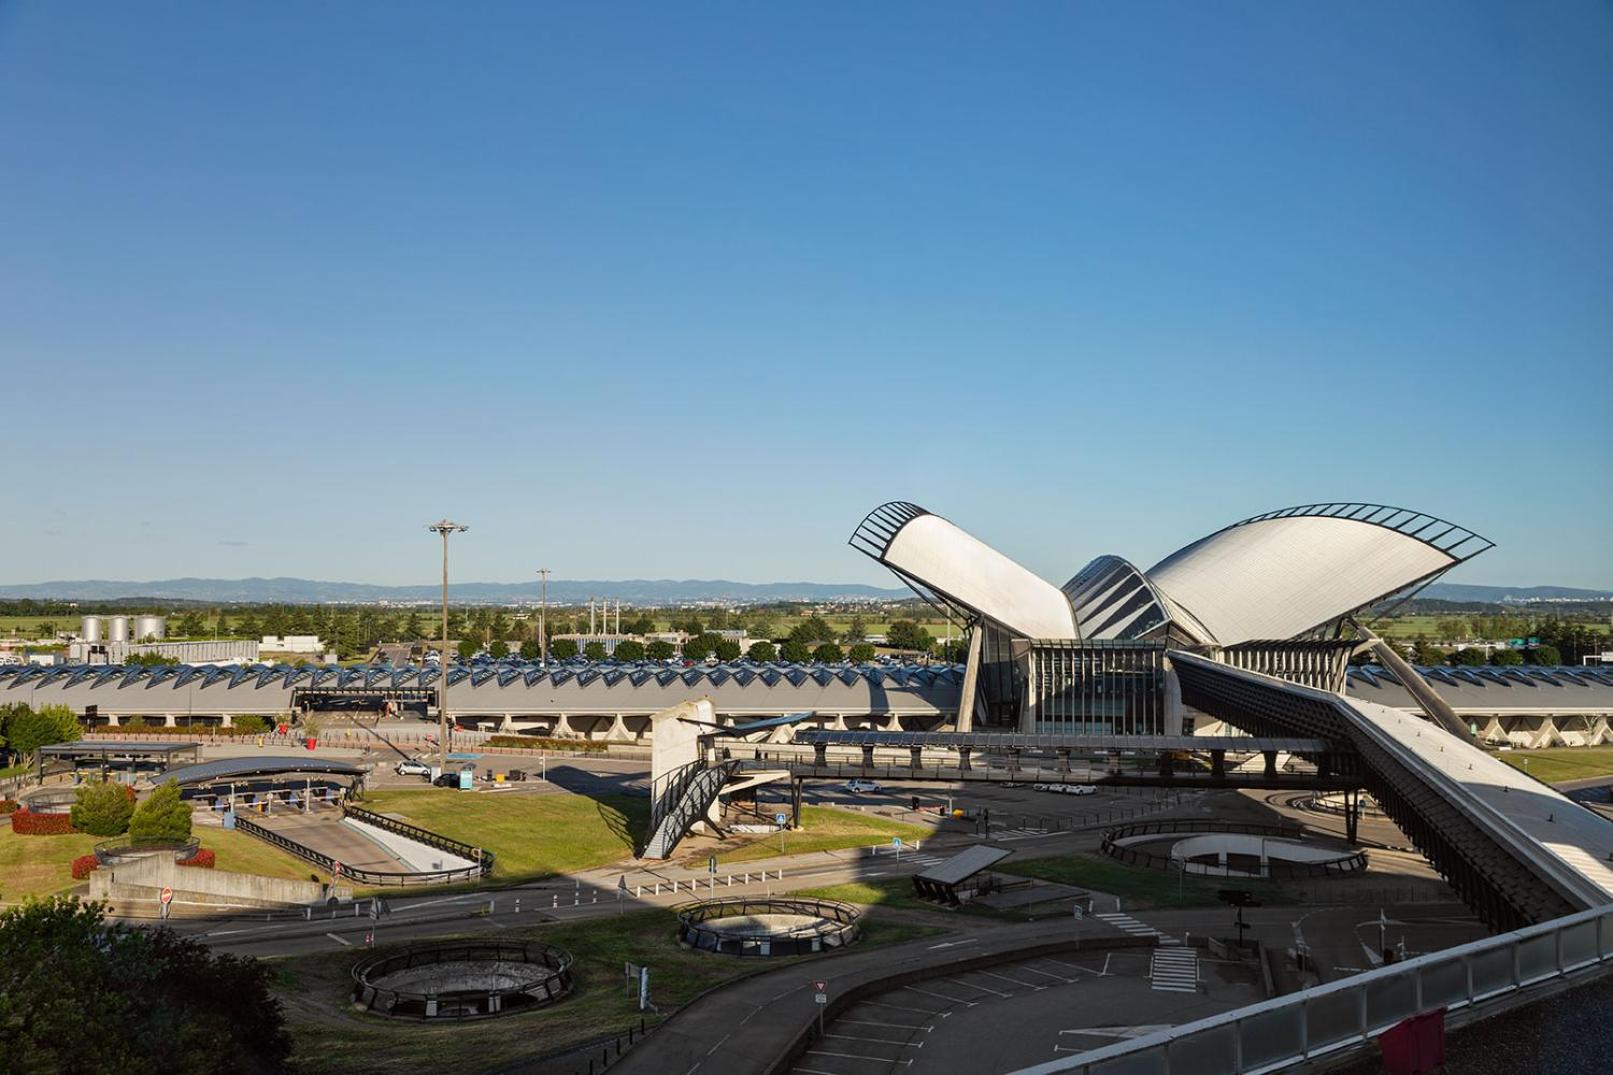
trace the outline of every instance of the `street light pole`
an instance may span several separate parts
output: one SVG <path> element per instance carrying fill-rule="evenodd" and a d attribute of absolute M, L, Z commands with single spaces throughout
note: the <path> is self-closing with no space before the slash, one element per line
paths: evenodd
<path fill-rule="evenodd" d="M 547 579 L 550 573 L 550 569 L 544 568 L 537 571 L 541 578 L 542 591 L 540 605 L 539 635 L 540 651 L 540 667 L 546 667 L 547 653 L 546 618 L 547 596 Z"/>
<path fill-rule="evenodd" d="M 441 535 L 443 548 L 442 567 L 442 644 L 439 669 L 439 738 L 440 772 L 446 774 L 449 748 L 448 717 L 449 657 L 448 558 L 448 540 L 451 533 L 467 531 L 468 527 L 444 519 L 429 525 L 428 529 Z"/>

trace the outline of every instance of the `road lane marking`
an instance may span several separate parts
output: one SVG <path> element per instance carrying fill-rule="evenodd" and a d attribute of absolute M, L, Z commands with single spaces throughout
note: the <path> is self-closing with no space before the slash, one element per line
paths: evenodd
<path fill-rule="evenodd" d="M 928 1015 L 936 1014 L 939 1012 L 943 1015 L 947 1013 L 946 1009 L 937 1010 L 931 1009 L 922 1009 L 910 1006 L 904 1006 L 891 1004 L 887 1002 L 878 1002 L 869 1000 L 865 1000 L 858 1003 L 889 1008 L 896 1010 L 916 1012 Z"/>
<path fill-rule="evenodd" d="M 1006 993 L 987 987 L 968 982 L 955 978 L 946 978 L 945 980 L 959 985 L 1004 998 L 1011 996 L 1012 994 Z"/>
<path fill-rule="evenodd" d="M 1037 968 L 1026 965 L 1020 965 L 1019 969 L 1052 978 L 1058 981 L 1069 983 L 1073 983 L 1079 979 L 1076 979 L 1054 974 Z"/>
<path fill-rule="evenodd" d="M 960 946 L 974 943 L 978 943 L 979 938 L 967 938 L 956 941 L 950 941 L 928 946 L 930 950 L 934 950 Z"/>
<path fill-rule="evenodd" d="M 975 1007 L 977 1002 L 965 1000 L 947 995 L 921 989 L 909 985 L 900 988 L 941 999 L 953 1004 L 961 1004 L 967 1007 Z"/>
<path fill-rule="evenodd" d="M 341 944 L 341 945 L 351 947 L 353 943 L 334 933 L 328 932 L 324 935 Z"/>
<path fill-rule="evenodd" d="M 922 1043 L 915 1044 L 899 1039 L 883 1039 L 844 1034 L 826 1033 L 824 1039 L 835 1039 L 861 1041 L 883 1044 L 889 1044 L 903 1047 L 922 1048 Z"/>
<path fill-rule="evenodd" d="M 854 1020 L 839 1018 L 835 1020 L 836 1025 L 845 1024 L 879 1026 L 897 1029 L 922 1030 L 928 1032 L 934 1030 L 933 1025 L 928 1026 L 908 1024 L 893 1024 L 874 1021 Z"/>
<path fill-rule="evenodd" d="M 1005 975 L 981 969 L 978 973 L 1011 983 L 1015 985 L 1031 989 L 1037 991 L 1047 988 L 1045 985 L 1038 985 L 1021 981 Z"/>
<path fill-rule="evenodd" d="M 857 1054 L 849 1054 L 817 1050 L 808 1050 L 808 1055 L 815 1055 L 873 1061 L 890 1064 L 902 1064 L 910 1067 L 914 1061 L 910 1059 L 895 1059 Z"/>

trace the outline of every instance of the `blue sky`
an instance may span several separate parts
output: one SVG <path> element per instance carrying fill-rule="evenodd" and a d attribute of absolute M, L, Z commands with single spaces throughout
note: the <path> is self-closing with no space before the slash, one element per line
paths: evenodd
<path fill-rule="evenodd" d="M 1236 518 L 1299 502 L 1354 499 L 1414 506 L 1465 524 L 1499 543 L 1452 581 L 1612 586 L 1613 12 L 1606 4 L 477 4 L 0 4 L 0 361 L 10 482 L 0 581 L 286 574 L 390 583 L 430 581 L 437 551 L 423 524 L 446 513 L 474 527 L 457 545 L 455 576 L 470 579 L 673 577 L 887 581 L 843 541 L 867 509 L 887 499 L 914 499 L 1058 581 L 1103 551 L 1147 562 Z"/>

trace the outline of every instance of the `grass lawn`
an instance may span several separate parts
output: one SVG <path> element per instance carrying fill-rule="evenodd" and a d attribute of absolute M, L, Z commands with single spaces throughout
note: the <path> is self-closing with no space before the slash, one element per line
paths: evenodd
<path fill-rule="evenodd" d="M 195 835 L 201 840 L 202 846 L 216 853 L 216 870 L 254 874 L 276 878 L 307 881 L 314 870 L 312 865 L 262 841 L 238 831 L 209 828 L 195 830 Z"/>
<path fill-rule="evenodd" d="M 8 820 L 0 821 L 0 898 L 13 904 L 31 896 L 43 896 L 67 890 L 77 884 L 71 877 L 71 863 L 74 858 L 91 852 L 100 838 L 82 834 L 51 836 L 21 835 L 13 833 Z"/>
<path fill-rule="evenodd" d="M 1181 878 L 1176 873 L 1129 866 L 1098 854 L 1075 854 L 1066 856 L 1026 859 L 1009 858 L 994 868 L 999 871 L 1077 886 L 1120 897 L 1125 908 L 1206 906 L 1219 904 L 1218 889 L 1232 887 L 1251 890 L 1261 902 L 1278 904 L 1286 902 L 1279 886 L 1266 882 L 1224 878 Z"/>
<path fill-rule="evenodd" d="M 651 997 L 661 1014 L 648 1014 L 652 1024 L 709 988 L 737 978 L 797 962 L 833 960 L 834 954 L 751 961 L 684 950 L 677 945 L 672 912 L 656 909 L 596 920 L 501 931 L 496 940 L 540 940 L 568 951 L 575 958 L 576 984 L 573 994 L 552 1007 L 499 1019 L 436 1026 L 392 1020 L 351 1010 L 347 1005 L 350 969 L 358 956 L 323 954 L 276 961 L 276 992 L 284 1003 L 296 1047 L 294 1062 L 302 1072 L 413 1073 L 445 1065 L 460 1069 L 472 1057 L 474 1071 L 490 1070 L 638 1026 L 637 998 L 628 996 L 622 969 L 627 961 L 650 966 Z M 892 943 L 926 935 L 932 930 L 903 923 L 870 924 L 862 944 Z"/>
<path fill-rule="evenodd" d="M 888 845 L 892 837 L 901 836 L 905 842 L 926 839 L 932 831 L 924 826 L 897 821 L 881 816 L 822 806 L 802 806 L 802 829 L 782 833 L 783 854 L 793 854 L 876 845 Z M 774 857 L 780 855 L 781 837 L 775 834 L 749 842 L 732 850 L 717 850 L 719 861 L 723 863 L 741 862 Z"/>
<path fill-rule="evenodd" d="M 1613 775 L 1613 747 L 1569 747 L 1506 752 L 1495 755 L 1500 759 L 1538 779 L 1551 783 Z"/>
<path fill-rule="evenodd" d="M 376 812 L 395 815 L 429 830 L 491 850 L 496 854 L 494 882 L 525 881 L 609 864 L 633 855 L 636 841 L 647 824 L 650 806 L 648 797 L 609 795 L 595 799 L 573 794 L 471 793 L 432 788 L 377 791 L 368 792 L 361 806 Z"/>

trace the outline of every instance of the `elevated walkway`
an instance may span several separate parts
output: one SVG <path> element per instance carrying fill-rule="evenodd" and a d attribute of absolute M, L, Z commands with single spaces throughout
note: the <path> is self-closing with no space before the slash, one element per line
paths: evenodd
<path fill-rule="evenodd" d="M 672 787 L 657 797 L 653 831 L 641 858 L 666 859 L 695 824 L 706 818 L 715 806 L 735 768 L 735 763 L 730 762 L 708 767 L 703 761 L 695 761 L 673 776 Z"/>
<path fill-rule="evenodd" d="M 1384 809 L 1481 919 L 1496 930 L 1512 930 L 1613 903 L 1613 823 L 1473 745 L 1469 738 L 1406 712 L 1220 664 L 1196 655 L 1174 651 L 1168 655 L 1181 684 L 1183 703 L 1259 735 L 1305 735 L 1349 742 L 1360 756 L 1365 784 Z"/>

